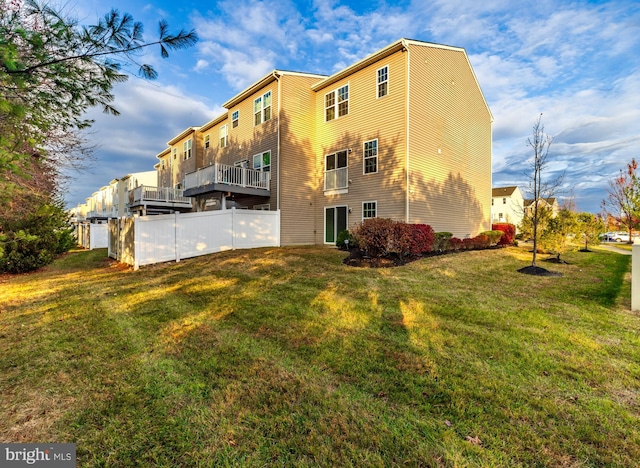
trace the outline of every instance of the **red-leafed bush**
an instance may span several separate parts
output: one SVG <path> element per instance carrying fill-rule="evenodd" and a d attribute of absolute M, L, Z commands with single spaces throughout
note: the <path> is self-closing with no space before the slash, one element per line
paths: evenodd
<path fill-rule="evenodd" d="M 458 251 L 464 249 L 464 241 L 461 239 L 454 237 L 453 237 L 448 240 L 449 249 L 452 251 Z"/>
<path fill-rule="evenodd" d="M 418 253 L 415 255 L 418 255 L 431 252 L 435 239 L 435 233 L 432 227 L 428 225 L 424 224 L 412 224 L 413 232 L 413 236 L 415 240 L 417 247 Z"/>
<path fill-rule="evenodd" d="M 433 230 L 430 226 L 422 224 L 413 225 L 384 218 L 373 218 L 362 221 L 353 231 L 353 236 L 360 248 L 372 257 L 383 257 L 394 255 L 402 259 L 409 257 L 415 258 L 431 251 L 435 236 Z"/>
<path fill-rule="evenodd" d="M 514 243 L 515 235 L 516 230 L 515 225 L 508 223 L 497 223 L 492 225 L 492 230 L 498 230 L 504 233 L 502 237 L 498 243 L 498 245 L 511 245 Z"/>
<path fill-rule="evenodd" d="M 352 234 L 356 240 L 360 248 L 372 257 L 383 257 L 389 255 L 393 249 L 394 227 L 396 222 L 390 219 L 384 218 L 370 218 L 357 225 Z"/>
<path fill-rule="evenodd" d="M 473 238 L 472 237 L 474 248 L 477 249 L 485 249 L 490 247 L 491 245 L 491 237 L 488 235 L 483 233 Z"/>

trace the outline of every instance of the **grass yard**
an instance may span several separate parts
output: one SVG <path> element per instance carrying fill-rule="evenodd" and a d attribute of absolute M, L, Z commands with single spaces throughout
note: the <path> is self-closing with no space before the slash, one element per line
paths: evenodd
<path fill-rule="evenodd" d="M 444 466 L 638 466 L 640 458 L 640 314 L 630 312 L 630 257 L 602 250 L 565 255 L 570 265 L 548 265 L 565 276 L 558 278 L 523 276 L 515 271 L 530 262 L 530 254 L 516 248 L 469 252 L 424 259 L 396 269 L 361 269 L 342 266 L 345 253 L 330 249 L 310 247 L 234 251 L 131 271 L 107 260 L 105 250 L 72 252 L 36 274 L 0 278 L 0 442 L 76 442 L 79 466 Z"/>

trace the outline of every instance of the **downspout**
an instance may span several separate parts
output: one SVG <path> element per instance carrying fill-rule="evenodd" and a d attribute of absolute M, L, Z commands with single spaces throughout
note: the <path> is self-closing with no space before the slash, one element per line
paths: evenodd
<path fill-rule="evenodd" d="M 407 88 L 406 93 L 406 139 L 405 162 L 405 197 L 406 211 L 405 215 L 406 219 L 405 222 L 410 223 L 410 159 L 409 155 L 410 151 L 410 91 L 410 50 L 408 44 L 403 39 L 403 45 L 407 53 L 407 64 L 406 71 L 407 75 L 406 84 Z"/>
<path fill-rule="evenodd" d="M 278 109 L 277 113 L 278 117 L 277 130 L 277 156 L 276 154 L 277 168 L 276 172 L 277 186 L 276 194 L 277 200 L 276 208 L 278 212 L 281 206 L 280 193 L 280 136 L 281 100 L 281 84 L 280 77 L 276 71 L 274 71 L 273 74 L 278 83 Z"/>

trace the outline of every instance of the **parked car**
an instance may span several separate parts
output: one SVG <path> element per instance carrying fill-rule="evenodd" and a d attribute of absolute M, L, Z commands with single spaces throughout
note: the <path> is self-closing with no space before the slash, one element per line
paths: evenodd
<path fill-rule="evenodd" d="M 629 233 L 624 231 L 616 231 L 614 232 L 608 232 L 604 234 L 604 240 L 612 242 L 629 242 L 630 240 Z M 634 233 L 633 237 L 634 239 L 639 236 Z"/>

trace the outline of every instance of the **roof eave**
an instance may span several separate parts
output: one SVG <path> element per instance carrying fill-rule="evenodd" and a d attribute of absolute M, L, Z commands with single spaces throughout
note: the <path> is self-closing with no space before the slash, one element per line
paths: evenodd
<path fill-rule="evenodd" d="M 182 133 L 175 137 L 167 143 L 170 146 L 176 143 L 190 134 L 198 130 L 201 127 L 190 127 L 186 129 L 182 132 Z"/>
<path fill-rule="evenodd" d="M 384 48 L 345 68 L 317 83 L 311 86 L 312 91 L 318 91 L 342 79 L 347 76 L 372 64 L 398 51 L 406 49 L 406 39 L 400 39 Z"/>

